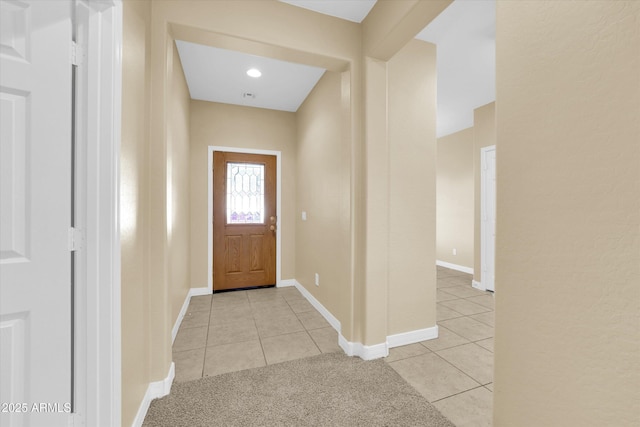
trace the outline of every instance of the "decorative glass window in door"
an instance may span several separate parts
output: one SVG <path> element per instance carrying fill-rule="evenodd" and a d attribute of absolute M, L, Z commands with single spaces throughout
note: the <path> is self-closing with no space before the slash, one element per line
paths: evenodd
<path fill-rule="evenodd" d="M 264 223 L 264 184 L 265 168 L 263 164 L 240 163 L 227 163 L 226 186 L 227 194 L 226 202 L 228 224 L 251 224 Z"/>

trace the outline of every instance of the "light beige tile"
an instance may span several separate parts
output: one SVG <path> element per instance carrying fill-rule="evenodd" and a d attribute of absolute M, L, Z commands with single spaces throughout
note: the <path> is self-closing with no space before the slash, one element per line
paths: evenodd
<path fill-rule="evenodd" d="M 476 289 L 472 287 L 470 283 L 465 285 L 448 287 L 446 288 L 446 292 L 456 296 L 460 298 L 466 298 L 479 296 L 483 296 L 485 292 Z"/>
<path fill-rule="evenodd" d="M 389 354 L 384 360 L 387 362 L 391 362 L 408 358 L 431 352 L 430 350 L 419 343 L 412 344 L 389 349 Z"/>
<path fill-rule="evenodd" d="M 450 287 L 460 286 L 460 283 L 456 282 L 450 282 L 448 277 L 444 277 L 446 278 L 438 278 L 437 281 L 437 288 L 440 289 Z"/>
<path fill-rule="evenodd" d="M 229 372 L 233 372 L 258 367 L 265 366 L 265 360 L 261 345 L 259 340 L 255 340 L 210 347 L 206 349 L 204 368 L 204 376 L 211 376 Z"/>
<path fill-rule="evenodd" d="M 438 302 L 447 301 L 449 300 L 458 299 L 459 297 L 449 293 L 442 289 L 437 289 L 436 297 L 436 301 Z"/>
<path fill-rule="evenodd" d="M 210 313 L 207 311 L 195 311 L 193 312 L 187 312 L 182 320 L 181 325 L 180 323 L 180 328 L 187 328 L 207 326 L 209 322 Z"/>
<path fill-rule="evenodd" d="M 492 411 L 493 397 L 492 393 L 483 387 L 480 387 L 433 403 L 440 412 L 458 427 L 492 427 Z"/>
<path fill-rule="evenodd" d="M 179 382 L 195 380 L 201 378 L 202 378 L 203 372 L 205 353 L 205 348 L 201 348 L 199 349 L 182 351 L 173 353 L 173 361 L 175 364 L 175 381 Z"/>
<path fill-rule="evenodd" d="M 493 392 L 493 383 L 489 383 L 491 384 L 486 384 L 484 387 L 488 389 L 489 391 Z"/>
<path fill-rule="evenodd" d="M 491 293 L 484 292 L 484 294 L 468 298 L 467 297 L 468 300 L 477 304 L 482 305 L 489 308 L 493 310 L 494 308 L 494 295 Z"/>
<path fill-rule="evenodd" d="M 324 318 L 321 314 L 315 310 L 296 314 L 297 316 L 307 330 L 318 329 L 323 328 L 330 327 L 330 325 Z"/>
<path fill-rule="evenodd" d="M 255 316 L 256 315 L 266 315 L 273 312 L 283 310 L 287 310 L 293 312 L 290 307 L 288 303 L 282 297 L 278 297 L 278 298 L 271 301 L 260 301 L 251 303 L 251 308 Z"/>
<path fill-rule="evenodd" d="M 185 328 L 180 328 L 173 344 L 173 351 L 180 351 L 191 350 L 205 347 L 206 343 L 208 326 L 203 327 Z"/>
<path fill-rule="evenodd" d="M 469 316 L 471 318 L 485 324 L 489 326 L 494 327 L 494 311 L 490 311 L 488 312 L 482 313 Z"/>
<path fill-rule="evenodd" d="M 207 342 L 207 346 L 212 346 L 254 340 L 259 339 L 257 329 L 253 320 L 249 319 L 232 323 L 226 323 L 218 325 L 212 325 L 209 329 Z"/>
<path fill-rule="evenodd" d="M 465 276 L 450 276 L 452 277 L 447 277 L 443 279 L 446 282 L 454 286 L 459 286 L 468 287 L 473 289 L 471 285 L 473 280 L 469 277 Z"/>
<path fill-rule="evenodd" d="M 218 325 L 228 323 L 232 323 L 249 320 L 253 320 L 253 313 L 250 306 L 247 302 L 246 304 L 220 305 L 213 304 L 210 316 L 210 323 L 213 325 Z"/>
<path fill-rule="evenodd" d="M 267 302 L 284 300 L 276 288 L 267 288 L 265 289 L 255 289 L 247 291 L 247 295 L 251 303 L 262 302 Z"/>
<path fill-rule="evenodd" d="M 211 307 L 211 295 L 205 295 L 201 296 L 195 296 L 191 298 L 187 311 L 188 312 L 209 311 Z"/>
<path fill-rule="evenodd" d="M 494 351 L 494 338 L 488 338 L 490 339 L 481 340 L 476 342 L 476 344 L 492 352 Z"/>
<path fill-rule="evenodd" d="M 420 344 L 426 347 L 432 351 L 436 351 L 468 343 L 470 341 L 464 338 L 441 326 L 439 326 L 439 334 L 438 338 L 430 340 L 422 341 Z"/>
<path fill-rule="evenodd" d="M 493 366 L 494 358 L 493 353 L 473 343 L 463 345 L 438 351 L 437 354 L 475 380 L 482 385 L 493 382 Z"/>
<path fill-rule="evenodd" d="M 288 301 L 289 305 L 294 312 L 295 313 L 301 313 L 305 312 L 316 311 L 314 307 L 305 299 L 296 299 L 298 300 L 294 300 Z"/>
<path fill-rule="evenodd" d="M 446 301 L 439 303 L 444 306 L 460 313 L 466 316 L 486 312 L 490 310 L 490 309 L 486 307 L 476 304 L 465 299 L 458 299 L 454 300 Z"/>
<path fill-rule="evenodd" d="M 297 288 L 290 286 L 291 287 L 278 288 L 278 295 L 282 296 L 285 300 L 289 302 L 299 300 L 306 300 L 306 298 L 299 292 Z"/>
<path fill-rule="evenodd" d="M 478 383 L 432 352 L 422 355 L 388 363 L 395 370 L 410 384 L 424 396 L 428 401 L 432 402 L 479 386 Z"/>
<path fill-rule="evenodd" d="M 256 321 L 258 332 L 261 338 L 263 338 L 291 333 L 301 331 L 305 329 L 294 313 L 293 315 L 271 319 L 265 319 L 260 322 Z"/>
<path fill-rule="evenodd" d="M 308 332 L 311 337 L 318 347 L 322 353 L 328 353 L 342 351 L 338 343 L 338 335 L 336 331 L 331 327 L 317 329 L 309 330 Z"/>
<path fill-rule="evenodd" d="M 272 364 L 320 354 L 320 351 L 307 332 L 299 332 L 290 334 L 280 335 L 262 339 L 262 344 L 266 360 L 268 364 Z"/>
<path fill-rule="evenodd" d="M 442 303 L 438 303 L 436 304 L 437 314 L 437 321 L 439 322 L 445 320 L 454 318 L 461 317 L 464 315 L 448 307 L 442 305 Z"/>
<path fill-rule="evenodd" d="M 227 292 L 217 293 L 213 294 L 212 299 L 212 306 L 227 306 L 247 304 L 249 303 L 247 296 L 246 291 L 233 291 L 231 292 Z"/>
<path fill-rule="evenodd" d="M 440 324 L 453 332 L 471 341 L 478 341 L 484 339 L 493 337 L 493 328 L 468 317 L 462 317 L 439 322 Z"/>
<path fill-rule="evenodd" d="M 281 305 L 277 304 L 270 310 L 262 308 L 259 310 L 252 310 L 253 316 L 257 324 L 263 323 L 268 321 L 272 321 L 284 317 L 290 317 L 295 316 L 295 314 L 289 305 L 285 303 L 287 305 Z"/>

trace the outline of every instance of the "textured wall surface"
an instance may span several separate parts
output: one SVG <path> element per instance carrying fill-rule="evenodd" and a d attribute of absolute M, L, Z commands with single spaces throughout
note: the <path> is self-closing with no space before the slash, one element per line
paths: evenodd
<path fill-rule="evenodd" d="M 610 1 L 571 2 L 525 1 L 497 3 L 497 226 L 494 421 L 495 427 L 584 426 L 640 426 L 640 2 Z"/>
<path fill-rule="evenodd" d="M 147 182 L 149 135 L 149 90 L 150 30 L 151 10 L 150 3 L 127 1 L 123 5 L 123 43 L 122 118 L 120 157 L 120 209 L 121 279 L 122 363 L 122 425 L 130 426 L 149 384 L 149 337 L 148 298 L 149 288 L 147 267 L 148 227 Z"/>
<path fill-rule="evenodd" d="M 436 256 L 437 260 L 459 265 L 464 267 L 473 268 L 474 260 L 474 128 L 469 128 L 438 139 L 437 148 L 437 176 L 436 201 L 437 223 Z M 456 248 L 456 256 L 452 253 Z"/>
<path fill-rule="evenodd" d="M 435 205 L 436 191 L 436 54 L 435 45 L 413 39 L 388 62 L 389 201 L 389 238 L 388 335 L 413 331 L 435 326 L 436 271 L 435 267 L 436 213 Z"/>
<path fill-rule="evenodd" d="M 341 107 L 342 102 L 341 83 L 341 73 L 326 72 L 297 112 L 296 192 L 297 206 L 295 213 L 295 235 L 296 245 L 295 278 L 344 325 L 350 325 L 351 296 L 350 277 L 351 230 L 350 225 L 350 147 L 343 139 L 344 112 Z M 315 273 L 320 274 L 320 286 L 315 286 Z M 308 219 L 303 221 L 300 214 L 305 211 Z"/>

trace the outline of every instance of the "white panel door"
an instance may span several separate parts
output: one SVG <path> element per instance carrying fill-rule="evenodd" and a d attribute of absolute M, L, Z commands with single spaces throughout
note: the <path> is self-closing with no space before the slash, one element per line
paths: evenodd
<path fill-rule="evenodd" d="M 481 277 L 482 285 L 486 290 L 495 291 L 495 242 L 496 220 L 496 150 L 495 146 L 482 148 L 481 153 L 482 170 L 481 171 L 481 211 L 482 215 L 481 230 L 481 258 L 482 272 Z"/>
<path fill-rule="evenodd" d="M 69 229 L 71 221 L 71 167 L 72 89 L 70 48 L 72 33 L 72 2 L 67 0 L 0 0 L 0 233 L 0 400 L 3 404 L 0 419 L 1 426 L 60 426 L 68 424 L 71 394 L 72 307 L 71 302 L 71 254 L 69 250 Z"/>

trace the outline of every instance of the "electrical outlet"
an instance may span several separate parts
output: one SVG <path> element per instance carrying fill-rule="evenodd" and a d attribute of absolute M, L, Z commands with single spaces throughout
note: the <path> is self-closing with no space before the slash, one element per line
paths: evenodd
<path fill-rule="evenodd" d="M 320 278 L 318 273 L 315 273 L 315 285 L 318 286 L 319 286 L 320 282 Z"/>
<path fill-rule="evenodd" d="M 452 253 L 453 255 L 457 255 L 457 249 L 455 248 L 453 248 Z"/>

